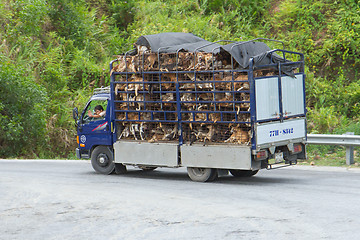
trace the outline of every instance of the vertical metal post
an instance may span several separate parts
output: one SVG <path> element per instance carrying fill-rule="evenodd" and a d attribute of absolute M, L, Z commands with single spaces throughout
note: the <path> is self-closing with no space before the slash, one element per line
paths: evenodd
<path fill-rule="evenodd" d="M 252 134 L 251 140 L 252 150 L 255 150 L 256 148 L 255 128 L 256 123 L 257 125 L 256 112 L 256 99 L 255 80 L 253 70 L 254 70 L 253 59 L 254 58 L 250 58 L 249 62 L 248 79 L 250 87 L 250 110 Z"/>
<path fill-rule="evenodd" d="M 176 98 L 177 110 L 176 108 L 177 113 L 178 129 L 180 133 L 179 138 L 179 146 L 183 145 L 183 139 L 182 122 L 182 118 L 181 113 L 182 115 L 181 106 L 181 102 L 180 89 L 179 78 L 179 74 L 180 73 L 176 72 Z"/>
<path fill-rule="evenodd" d="M 354 164 L 354 147 L 352 146 L 346 146 L 346 163 L 347 165 L 351 165 Z M 354 135 L 354 132 L 346 132 L 346 135 Z"/>
<path fill-rule="evenodd" d="M 115 86 L 115 73 L 112 73 L 110 77 L 110 99 L 109 103 L 110 111 L 110 121 L 111 129 L 110 129 L 112 136 L 111 138 L 112 144 L 116 142 L 117 138 L 117 134 L 116 123 L 115 118 L 116 120 L 115 111 L 115 102 L 114 104 L 115 96 L 115 90 L 114 92 Z M 110 62 L 110 68 L 109 72 L 111 72 L 113 68 L 113 63 L 119 60 L 117 60 L 117 59 Z"/>
<path fill-rule="evenodd" d="M 284 118 L 283 105 L 282 88 L 281 65 L 280 61 L 278 64 L 278 73 L 279 71 L 278 80 L 278 88 L 279 106 L 280 118 L 280 122 L 283 122 Z"/>

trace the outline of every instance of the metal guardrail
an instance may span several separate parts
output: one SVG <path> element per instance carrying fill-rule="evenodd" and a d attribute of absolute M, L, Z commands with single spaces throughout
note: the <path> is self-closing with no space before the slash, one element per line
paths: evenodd
<path fill-rule="evenodd" d="M 356 146 L 360 146 L 360 135 L 356 135 L 355 136 L 353 132 L 348 132 L 342 135 L 322 134 L 307 134 L 307 144 L 328 145 L 341 145 L 346 147 L 346 164 L 349 165 L 354 164 L 354 147 Z"/>

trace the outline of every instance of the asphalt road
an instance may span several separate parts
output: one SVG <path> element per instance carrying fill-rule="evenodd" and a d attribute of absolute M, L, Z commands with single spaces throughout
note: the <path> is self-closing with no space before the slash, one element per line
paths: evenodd
<path fill-rule="evenodd" d="M 89 161 L 37 160 L 0 160 L 0 239 L 150 239 L 208 239 L 328 239 L 360 239 L 360 171 L 351 169 L 296 166 L 274 170 L 262 170 L 256 176 L 246 179 L 236 179 L 230 176 L 222 177 L 218 181 L 210 183 L 192 182 L 188 177 L 185 168 L 173 169 L 157 169 L 153 172 L 146 172 L 130 167 L 128 174 L 104 176 L 94 172 Z"/>

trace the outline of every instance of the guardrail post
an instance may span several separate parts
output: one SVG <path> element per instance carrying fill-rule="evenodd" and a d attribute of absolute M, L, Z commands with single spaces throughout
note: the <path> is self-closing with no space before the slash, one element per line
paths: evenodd
<path fill-rule="evenodd" d="M 359 147 L 360 145 L 360 135 L 354 135 L 354 132 L 348 132 L 341 135 L 325 134 L 307 134 L 307 143 L 309 144 L 330 145 L 336 145 L 345 146 L 346 148 L 346 164 L 349 165 L 354 164 L 354 147 Z"/>
<path fill-rule="evenodd" d="M 354 164 L 354 147 L 352 146 L 346 146 L 346 163 L 347 165 L 351 165 Z M 354 135 L 354 132 L 348 132 L 344 135 Z"/>

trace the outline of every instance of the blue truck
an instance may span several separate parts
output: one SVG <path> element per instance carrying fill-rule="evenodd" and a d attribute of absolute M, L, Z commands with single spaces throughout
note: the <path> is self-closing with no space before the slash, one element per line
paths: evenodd
<path fill-rule="evenodd" d="M 163 33 L 141 36 L 134 44 L 134 48 L 124 54 L 120 55 L 110 63 L 111 82 L 109 87 L 96 89 L 81 114 L 76 107 L 72 113 L 76 121 L 78 146 L 76 153 L 78 158 L 90 159 L 95 171 L 103 174 L 126 173 L 126 166 L 135 166 L 147 171 L 162 167 L 176 168 L 187 167 L 188 176 L 193 180 L 203 182 L 215 180 L 218 176 L 230 173 L 236 177 L 251 177 L 261 169 L 271 169 L 296 164 L 299 159 L 306 159 L 306 119 L 304 57 L 301 53 L 285 50 L 282 42 L 262 38 L 246 41 L 226 41 L 210 42 L 189 33 Z M 105 116 L 94 118 L 92 113 L 99 104 L 105 110 Z M 277 45 L 282 44 L 282 48 L 271 49 L 265 42 Z"/>

